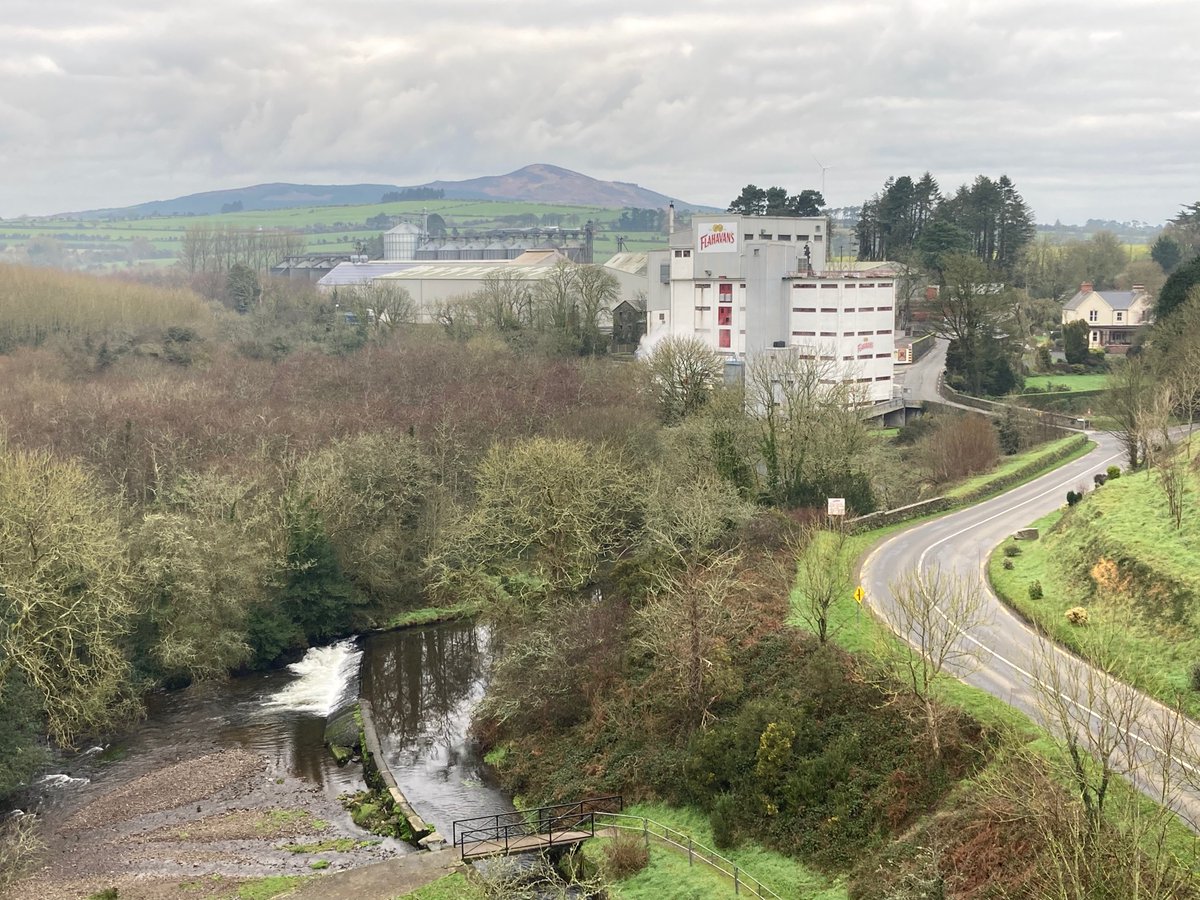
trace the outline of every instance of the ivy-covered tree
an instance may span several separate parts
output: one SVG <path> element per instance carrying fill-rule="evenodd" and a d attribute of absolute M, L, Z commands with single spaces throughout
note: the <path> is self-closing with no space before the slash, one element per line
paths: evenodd
<path fill-rule="evenodd" d="M 1067 363 L 1078 364 L 1085 362 L 1088 356 L 1088 335 L 1089 325 L 1081 319 L 1066 323 L 1062 328 L 1064 352 Z"/>

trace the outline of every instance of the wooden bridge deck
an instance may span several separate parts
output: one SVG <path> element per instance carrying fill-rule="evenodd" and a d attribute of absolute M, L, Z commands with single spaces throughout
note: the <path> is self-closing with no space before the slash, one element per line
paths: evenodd
<path fill-rule="evenodd" d="M 507 854 L 543 851 L 554 846 L 574 846 L 593 836 L 592 831 L 562 831 L 552 834 L 537 834 L 525 835 L 509 840 L 485 840 L 463 843 L 461 857 L 464 860 L 478 859 Z"/>

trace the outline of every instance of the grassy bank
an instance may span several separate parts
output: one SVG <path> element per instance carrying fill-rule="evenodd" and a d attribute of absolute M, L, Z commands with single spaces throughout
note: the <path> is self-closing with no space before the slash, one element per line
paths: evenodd
<path fill-rule="evenodd" d="M 1029 450 L 1003 458 L 992 472 L 980 474 L 964 481 L 945 492 L 945 496 L 955 499 L 969 499 L 974 502 L 1012 488 L 1031 480 L 1050 470 L 1080 457 L 1091 451 L 1096 445 L 1090 441 L 1080 443 L 1080 435 L 1070 435 Z M 1064 452 L 1074 444 L 1079 444 L 1078 449 L 1064 456 Z"/>
<path fill-rule="evenodd" d="M 1181 699 L 1192 716 L 1200 716 L 1200 700 L 1190 683 L 1192 669 L 1200 660 L 1200 537 L 1200 522 L 1185 512 L 1182 527 L 1176 531 L 1167 515 L 1163 494 L 1153 473 L 1130 473 L 1088 495 L 1076 508 L 1054 512 L 1036 522 L 1042 538 L 1034 542 L 1007 542 L 1017 554 L 1006 558 L 1003 546 L 989 560 L 988 575 L 999 597 L 1057 641 L 1102 666 L 1128 672 L 1128 679 L 1166 704 Z M 1064 613 L 1075 606 L 1088 609 L 1088 623 L 1083 626 L 1070 625 Z M 1190 475 L 1188 508 L 1198 492 L 1195 476 Z M 1041 597 L 1029 588 L 1035 583 L 1041 587 Z"/>
<path fill-rule="evenodd" d="M 1102 390 L 1107 386 L 1108 374 L 1059 374 L 1027 376 L 1024 383 L 1027 390 L 1031 388 L 1046 392 L 1066 392 L 1088 390 Z"/>

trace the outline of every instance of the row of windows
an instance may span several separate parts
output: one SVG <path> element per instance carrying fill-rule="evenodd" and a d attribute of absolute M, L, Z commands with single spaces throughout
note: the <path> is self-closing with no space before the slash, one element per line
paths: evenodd
<path fill-rule="evenodd" d="M 820 308 L 820 313 L 836 313 L 840 312 L 851 313 L 892 312 L 893 306 L 881 306 L 879 307 L 848 307 L 840 309 L 836 307 L 824 307 Z M 793 313 L 816 313 L 819 309 L 815 307 L 792 307 Z"/>
<path fill-rule="evenodd" d="M 691 250 L 674 250 L 674 258 L 691 258 Z"/>
<path fill-rule="evenodd" d="M 894 283 L 886 283 L 882 282 L 877 285 L 874 283 L 843 283 L 841 286 L 848 290 L 855 289 L 892 288 Z M 818 285 L 814 283 L 793 283 L 793 289 L 816 289 Z M 839 283 L 821 283 L 819 286 L 823 289 L 834 289 L 838 287 Z"/>
<path fill-rule="evenodd" d="M 746 233 L 744 237 L 746 241 L 759 240 L 770 241 L 774 240 L 781 241 L 792 241 L 794 237 L 790 234 L 780 234 L 774 235 L 763 232 L 756 236 L 752 233 Z M 796 234 L 794 239 L 798 242 L 809 241 L 810 237 L 808 234 Z M 822 235 L 818 234 L 811 237 L 813 242 L 820 242 L 824 239 Z"/>

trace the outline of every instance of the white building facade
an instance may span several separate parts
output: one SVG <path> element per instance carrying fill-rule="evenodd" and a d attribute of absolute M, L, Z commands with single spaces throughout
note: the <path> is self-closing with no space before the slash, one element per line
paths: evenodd
<path fill-rule="evenodd" d="M 834 363 L 841 379 L 855 382 L 864 401 L 876 402 L 893 398 L 895 280 L 826 270 L 829 224 L 826 218 L 747 217 L 728 214 L 694 215 L 691 230 L 672 234 L 667 251 L 651 251 L 648 268 L 650 281 L 647 303 L 647 331 L 650 344 L 665 335 L 695 337 L 735 364 L 763 351 L 793 348 L 799 355 Z"/>

